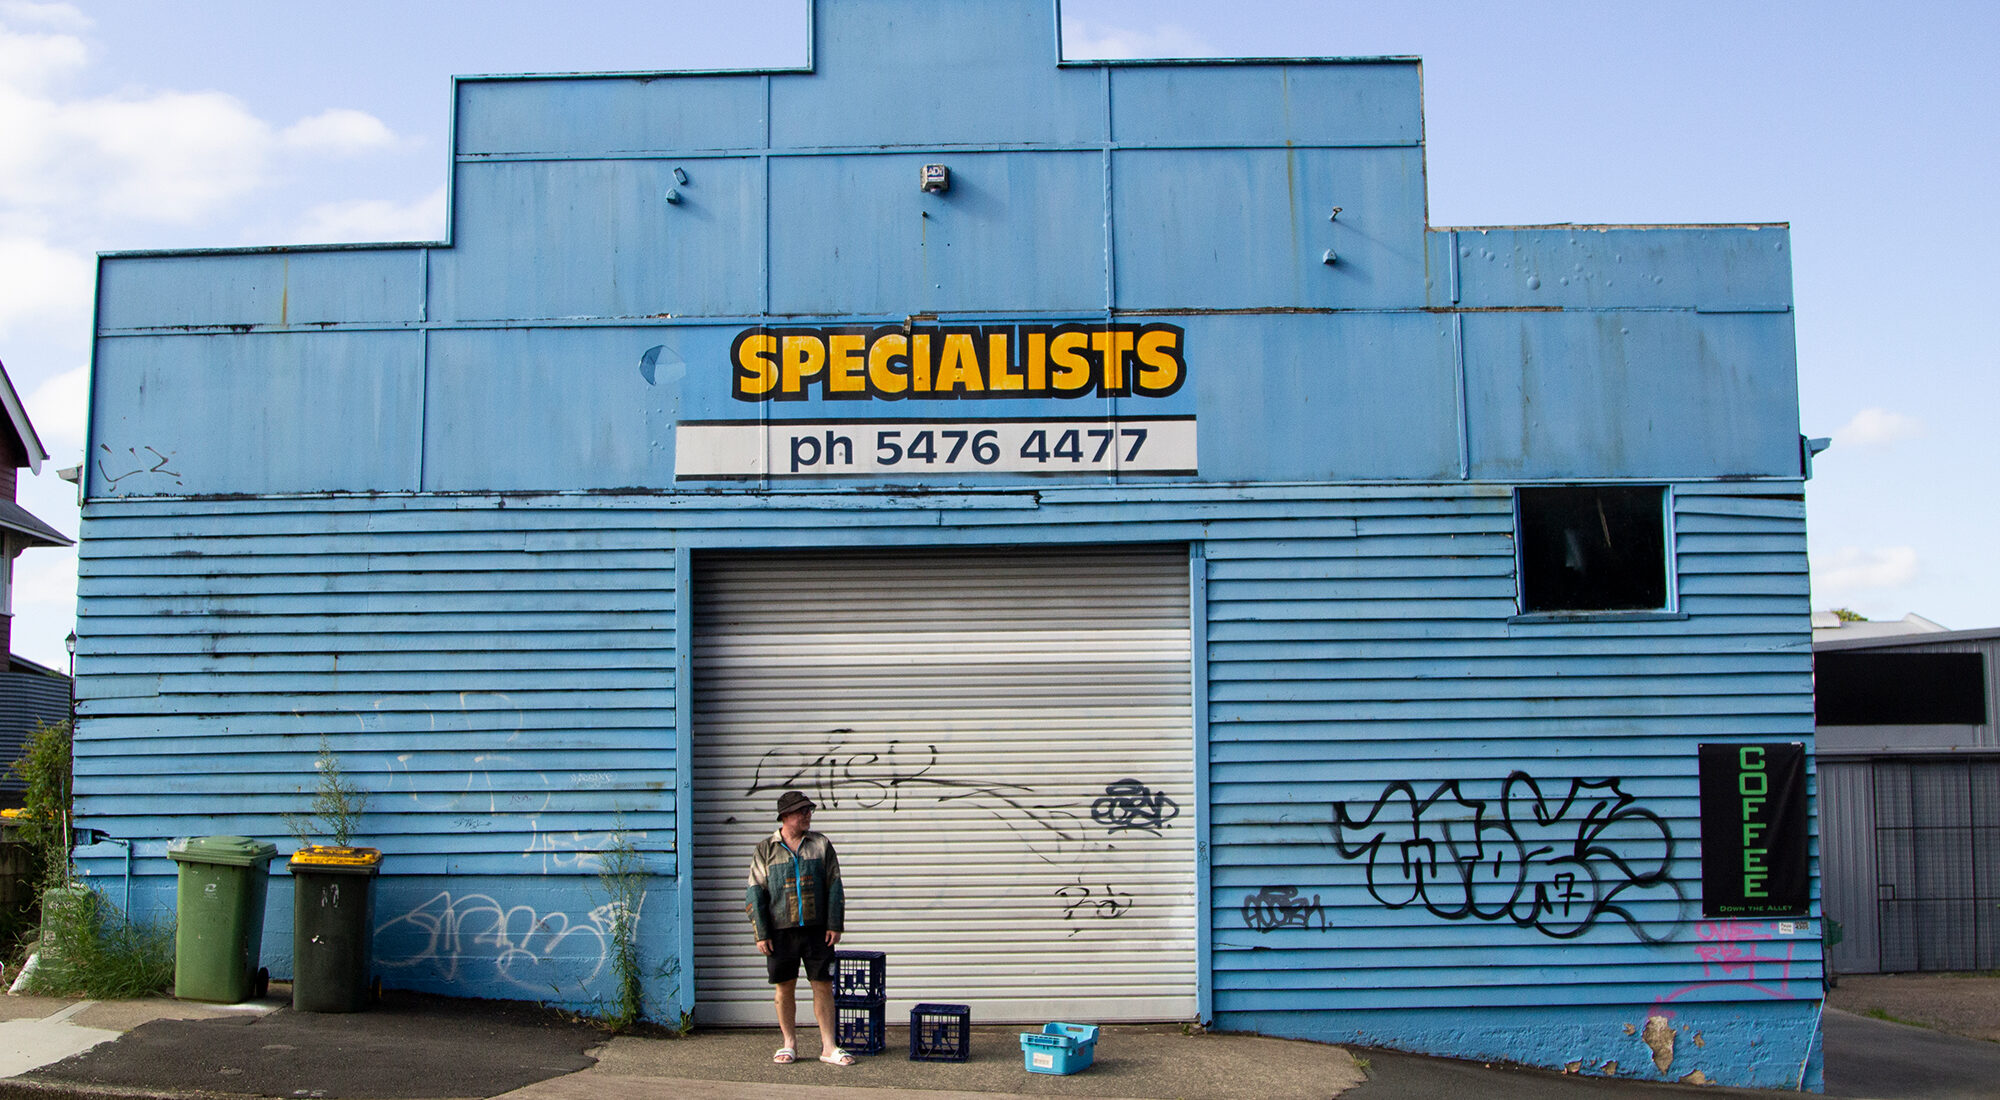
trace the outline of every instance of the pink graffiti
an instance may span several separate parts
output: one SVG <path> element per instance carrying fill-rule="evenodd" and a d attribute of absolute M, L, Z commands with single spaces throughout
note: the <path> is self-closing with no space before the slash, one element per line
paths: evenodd
<path fill-rule="evenodd" d="M 1698 923 L 1694 954 L 1701 961 L 1704 980 L 1677 988 L 1656 999 L 1649 1015 L 1672 1017 L 1674 1013 L 1665 1006 L 1698 991 L 1726 987 L 1739 994 L 1754 994 L 1773 999 L 1800 999 L 1793 991 L 1791 973 L 1797 942 L 1789 937 L 1780 945 L 1778 934 L 1770 923 L 1723 921 Z M 1816 982 L 1810 994 L 1819 994 Z"/>

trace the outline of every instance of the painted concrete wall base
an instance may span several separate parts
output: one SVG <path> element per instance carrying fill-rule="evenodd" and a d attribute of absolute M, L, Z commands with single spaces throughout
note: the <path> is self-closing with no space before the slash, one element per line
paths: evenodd
<path fill-rule="evenodd" d="M 383 986 L 449 996 L 538 1002 L 586 1014 L 607 1014 L 616 1008 L 619 988 L 615 954 L 616 909 L 609 887 L 593 875 L 526 876 L 384 876 L 376 880 L 374 959 Z M 637 921 L 644 1018 L 674 1024 L 691 1005 L 674 951 L 673 878 L 649 877 Z M 277 980 L 288 980 L 292 974 L 293 882 L 280 857 L 270 878 L 260 961 Z M 130 911 L 142 920 L 164 922 L 174 919 L 176 879 L 169 875 L 141 873 L 131 881 Z M 85 880 L 122 908 L 127 904 L 122 862 L 111 859 L 79 860 Z"/>
<path fill-rule="evenodd" d="M 1741 1087 L 1823 1090 L 1823 1058 L 1818 1036 L 1822 1001 L 1794 1001 L 1676 1004 L 1672 1008 L 1584 1006 L 1399 1010 L 1313 1014 L 1242 1013 L 1217 1016 L 1216 1027 L 1282 1037 L 1381 1047 L 1417 1053 L 1487 1061 L 1502 1061 L 1582 1074 Z"/>

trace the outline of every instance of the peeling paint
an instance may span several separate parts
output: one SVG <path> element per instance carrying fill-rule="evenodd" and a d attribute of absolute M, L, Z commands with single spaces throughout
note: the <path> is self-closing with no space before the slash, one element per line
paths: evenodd
<path fill-rule="evenodd" d="M 1653 1051 L 1653 1063 L 1661 1073 L 1666 1073 L 1671 1065 L 1674 1057 L 1675 1030 L 1665 1016 L 1648 1016 L 1641 1039 Z"/>
<path fill-rule="evenodd" d="M 1708 1085 L 1713 1083 L 1702 1071 L 1697 1069 L 1678 1079 L 1679 1083 L 1695 1085 Z"/>

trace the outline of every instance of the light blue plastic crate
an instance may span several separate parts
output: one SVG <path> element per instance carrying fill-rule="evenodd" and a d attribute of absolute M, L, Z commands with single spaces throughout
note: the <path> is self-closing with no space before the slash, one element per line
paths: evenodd
<path fill-rule="evenodd" d="M 1096 1026 L 1053 1022 L 1045 1025 L 1042 1033 L 1021 1033 L 1020 1040 L 1026 1069 L 1030 1072 L 1058 1075 L 1069 1075 L 1087 1068 L 1094 1062 L 1094 1049 L 1098 1030 Z"/>

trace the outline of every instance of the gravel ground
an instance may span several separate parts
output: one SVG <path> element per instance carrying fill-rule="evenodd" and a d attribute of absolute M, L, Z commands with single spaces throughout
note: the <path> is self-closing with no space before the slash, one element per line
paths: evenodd
<path fill-rule="evenodd" d="M 1828 997 L 1829 1006 L 1858 1015 L 1873 1016 L 1934 1029 L 1948 1034 L 2000 1043 L 2000 970 L 1966 974 L 1935 974 L 1842 975 Z"/>

